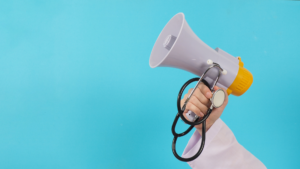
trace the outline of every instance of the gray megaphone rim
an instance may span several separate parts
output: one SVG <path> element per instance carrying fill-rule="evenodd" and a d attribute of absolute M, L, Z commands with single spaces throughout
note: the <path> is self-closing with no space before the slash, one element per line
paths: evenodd
<path fill-rule="evenodd" d="M 161 63 L 165 61 L 165 60 L 168 56 L 172 50 L 175 45 L 176 47 L 176 44 L 181 34 L 184 24 L 185 19 L 185 15 L 181 12 L 177 14 L 170 19 L 161 32 L 158 37 L 151 52 L 150 58 L 149 60 L 149 64 L 151 68 L 153 68 L 158 67 Z M 174 19 L 180 15 L 182 16 L 181 25 L 179 31 L 177 35 L 177 37 L 174 43 L 168 52 L 164 57 L 162 57 L 161 61 L 155 63 L 151 63 L 155 61 L 150 61 L 156 56 L 153 56 L 153 53 L 156 49 L 155 45 L 157 45 L 155 44 L 159 42 L 158 41 L 161 37 L 161 36 L 169 25 L 173 20 Z"/>

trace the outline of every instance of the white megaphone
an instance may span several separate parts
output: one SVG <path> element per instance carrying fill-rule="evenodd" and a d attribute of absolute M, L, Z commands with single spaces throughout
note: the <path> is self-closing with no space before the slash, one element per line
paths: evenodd
<path fill-rule="evenodd" d="M 226 89 L 227 93 L 239 96 L 246 92 L 253 82 L 253 76 L 248 70 L 244 68 L 240 57 L 235 57 L 218 48 L 214 49 L 211 48 L 198 38 L 189 26 L 185 19 L 184 13 L 178 13 L 169 21 L 160 34 L 152 50 L 149 63 L 151 68 L 160 67 L 171 67 L 183 69 L 199 76 L 200 76 L 214 63 L 218 63 L 224 69 L 216 86 Z M 204 79 L 211 84 L 217 76 L 217 70 L 211 70 Z"/>

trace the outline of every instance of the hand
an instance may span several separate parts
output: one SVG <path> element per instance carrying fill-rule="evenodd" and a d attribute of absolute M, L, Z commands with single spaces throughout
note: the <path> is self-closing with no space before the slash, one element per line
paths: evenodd
<path fill-rule="evenodd" d="M 186 119 L 188 120 L 186 113 L 190 110 L 196 114 L 197 116 L 202 117 L 207 113 L 207 111 L 211 105 L 211 103 L 209 99 L 212 97 L 212 93 L 208 87 L 202 83 L 200 83 L 188 102 L 186 106 L 186 108 L 183 114 Z M 220 117 L 228 102 L 228 97 L 227 92 L 223 89 L 222 89 L 225 93 L 225 100 L 222 106 L 218 108 L 214 108 L 209 117 L 207 118 L 206 123 L 206 131 L 213 125 L 216 120 Z M 191 92 L 192 90 L 191 88 L 181 101 L 181 108 Z M 202 133 L 202 124 L 200 124 L 195 126 L 195 127 L 201 135 Z M 214 89 L 215 91 L 221 88 L 216 86 L 215 85 Z"/>

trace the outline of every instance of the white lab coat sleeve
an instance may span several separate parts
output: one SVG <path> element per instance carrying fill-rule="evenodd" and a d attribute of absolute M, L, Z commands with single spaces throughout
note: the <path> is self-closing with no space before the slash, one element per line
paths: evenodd
<path fill-rule="evenodd" d="M 232 132 L 224 122 L 219 118 L 211 127 L 206 134 L 206 142 L 202 153 L 199 157 L 192 161 L 187 163 L 194 169 L 266 169 L 264 164 L 237 142 L 236 138 Z M 187 158 L 195 155 L 199 148 L 201 143 L 201 136 L 197 130 L 196 130 L 190 139 L 184 151 L 182 157 Z"/>

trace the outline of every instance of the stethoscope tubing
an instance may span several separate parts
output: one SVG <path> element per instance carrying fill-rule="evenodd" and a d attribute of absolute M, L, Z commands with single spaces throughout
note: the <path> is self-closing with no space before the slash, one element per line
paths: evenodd
<path fill-rule="evenodd" d="M 204 148 L 206 135 L 206 120 L 209 116 L 211 113 L 212 109 L 209 109 L 205 116 L 200 120 L 199 121 L 199 116 L 195 121 L 197 122 L 195 123 L 187 121 L 183 115 L 183 111 L 182 111 L 180 106 L 180 102 L 183 92 L 187 86 L 191 83 L 199 80 L 201 78 L 194 78 L 192 79 L 191 79 L 184 84 L 180 90 L 177 99 L 177 106 L 178 112 L 173 122 L 172 127 L 172 133 L 174 137 L 172 143 L 172 151 L 175 157 L 179 160 L 184 162 L 188 162 L 193 160 L 197 158 L 202 152 Z M 178 155 L 177 151 L 176 150 L 176 142 L 178 137 L 181 137 L 187 134 L 192 130 L 195 125 L 199 125 L 197 124 L 202 124 L 202 136 L 201 145 L 197 153 L 193 156 L 188 158 L 184 158 Z M 181 133 L 176 133 L 175 128 L 178 121 L 179 117 L 185 122 L 191 126 L 185 131 Z M 202 80 L 203 83 L 208 87 L 209 87 L 209 84 L 204 80 Z"/>

